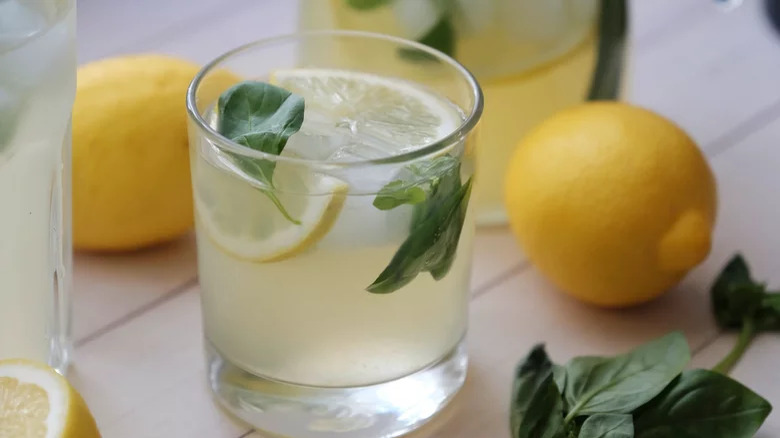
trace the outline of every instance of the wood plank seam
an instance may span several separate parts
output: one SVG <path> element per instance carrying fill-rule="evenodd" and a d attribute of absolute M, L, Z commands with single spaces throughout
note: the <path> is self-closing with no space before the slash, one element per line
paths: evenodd
<path fill-rule="evenodd" d="M 679 30 L 690 28 L 695 22 L 699 22 L 711 17 L 706 14 L 702 14 L 702 8 L 707 8 L 713 6 L 696 2 L 689 7 L 685 9 L 678 14 L 673 19 L 665 21 L 659 25 L 649 29 L 642 34 L 636 35 L 632 44 L 632 50 L 635 55 L 646 51 L 650 51 L 655 47 L 672 39 Z"/>
<path fill-rule="evenodd" d="M 175 287 L 159 297 L 135 309 L 110 323 L 75 341 L 73 345 L 77 348 L 87 344 L 129 323 L 161 305 L 175 298 L 198 285 L 197 276 L 196 276 Z"/>
<path fill-rule="evenodd" d="M 515 275 L 519 275 L 526 270 L 531 267 L 530 262 L 526 260 L 504 271 L 499 273 L 494 277 L 478 287 L 474 290 L 470 299 L 470 302 L 472 302 L 485 293 L 515 276 Z"/>
<path fill-rule="evenodd" d="M 707 156 L 711 159 L 725 152 L 738 143 L 746 138 L 750 135 L 764 128 L 780 118 L 780 98 L 778 100 L 758 112 L 722 135 L 709 143 L 705 152 Z"/>

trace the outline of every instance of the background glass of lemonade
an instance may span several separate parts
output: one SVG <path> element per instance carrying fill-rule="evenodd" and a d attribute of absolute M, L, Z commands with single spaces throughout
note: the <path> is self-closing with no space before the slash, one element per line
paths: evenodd
<path fill-rule="evenodd" d="M 466 330 L 473 224 L 468 203 L 473 172 L 474 130 L 482 110 L 482 95 L 473 77 L 455 61 L 421 45 L 392 37 L 352 32 L 316 32 L 261 41 L 237 49 L 213 61 L 195 78 L 188 93 L 192 174 L 196 214 L 199 273 L 210 383 L 218 400 L 234 414 L 263 430 L 294 437 L 392 437 L 415 428 L 439 411 L 463 385 L 467 359 L 462 344 Z M 243 78 L 275 83 L 305 97 L 303 129 L 293 135 L 280 156 L 264 154 L 232 142 L 217 133 L 219 115 L 213 109 L 220 92 L 208 84 L 228 71 Z M 408 190 L 429 190 L 428 198 L 419 204 L 379 208 L 373 204 L 381 189 L 396 179 Z M 275 163 L 272 187 L 248 174 L 246 163 Z M 286 218 L 268 196 L 273 193 L 299 225 Z M 373 54 L 364 62 L 361 53 Z"/>
<path fill-rule="evenodd" d="M 527 131 L 560 109 L 579 103 L 586 99 L 613 99 L 618 97 L 623 67 L 627 17 L 626 0 L 299 0 L 301 29 L 354 29 L 394 35 L 423 42 L 452 55 L 476 75 L 484 92 L 486 104 L 482 125 L 478 163 L 479 181 L 475 187 L 476 219 L 479 224 L 501 224 L 507 221 L 503 206 L 504 173 L 515 146 Z M 373 56 L 367 52 L 364 62 L 371 63 Z"/>
<path fill-rule="evenodd" d="M 73 1 L 53 0 L 0 0 L 0 358 L 25 358 L 46 362 L 63 373 L 67 363 L 69 348 L 69 316 L 68 295 L 71 261 L 70 198 L 70 115 L 75 92 L 75 7 Z"/>

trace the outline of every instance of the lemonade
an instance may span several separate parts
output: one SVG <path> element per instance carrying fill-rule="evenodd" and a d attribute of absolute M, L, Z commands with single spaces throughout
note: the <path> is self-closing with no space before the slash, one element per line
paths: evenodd
<path fill-rule="evenodd" d="M 202 305 L 211 384 L 218 398 L 230 411 L 263 430 L 295 436 L 392 436 L 421 424 L 445 404 L 463 383 L 466 362 L 462 342 L 466 332 L 473 226 L 469 201 L 474 171 L 474 126 L 481 110 L 481 97 L 473 79 L 452 60 L 441 59 L 440 67 L 454 80 L 419 83 L 402 76 L 337 64 L 334 59 L 322 68 L 303 55 L 275 65 L 263 44 L 237 53 L 236 74 L 251 78 L 225 90 L 216 102 L 196 93 L 209 71 L 196 78 L 189 92 L 191 156 Z M 309 47 L 330 41 L 343 49 L 367 45 L 392 55 L 404 43 L 399 40 L 352 35 L 326 34 L 290 38 L 289 49 L 299 54 L 314 53 Z M 249 59 L 270 66 L 248 69 Z"/>
<path fill-rule="evenodd" d="M 327 1 L 307 0 L 301 5 L 301 27 L 305 29 L 333 28 L 362 30 L 400 36 L 426 43 L 455 57 L 474 73 L 480 81 L 487 102 L 480 135 L 482 147 L 478 162 L 479 183 L 475 187 L 476 220 L 482 224 L 502 223 L 507 220 L 502 206 L 504 173 L 515 145 L 531 128 L 561 109 L 591 98 L 615 98 L 621 79 L 623 41 L 625 34 L 625 6 L 623 1 L 575 0 L 530 1 L 508 0 L 331 0 Z M 361 52 L 362 62 L 382 62 L 369 53 Z"/>
<path fill-rule="evenodd" d="M 75 9 L 72 2 L 0 0 L 0 206 L 0 344 L 0 359 L 18 357 L 39 360 L 62 370 L 67 359 L 67 295 L 70 265 L 70 166 L 70 116 L 75 87 Z"/>

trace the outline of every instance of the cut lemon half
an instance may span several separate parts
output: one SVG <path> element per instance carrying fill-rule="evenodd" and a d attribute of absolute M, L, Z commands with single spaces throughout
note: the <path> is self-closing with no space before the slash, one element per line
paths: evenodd
<path fill-rule="evenodd" d="M 198 159 L 195 168 L 195 202 L 198 225 L 215 245 L 230 255 L 244 260 L 256 262 L 270 262 L 282 260 L 299 254 L 312 246 L 327 234 L 337 219 L 344 204 L 349 187 L 344 181 L 331 176 L 315 173 L 294 164 L 278 162 L 274 173 L 275 195 L 298 224 L 292 222 L 285 217 L 267 195 L 268 188 L 264 187 L 230 161 L 228 156 L 215 150 L 208 161 L 202 156 Z"/>
<path fill-rule="evenodd" d="M 303 131 L 315 129 L 326 134 L 329 129 L 348 127 L 355 139 L 369 146 L 381 147 L 389 156 L 411 151 L 443 138 L 457 129 L 463 118 L 456 106 L 433 91 L 402 79 L 346 70 L 310 68 L 298 68 L 274 71 L 269 78 L 272 83 L 304 97 L 306 108 Z"/>
<path fill-rule="evenodd" d="M 99 438 L 100 434 L 93 418 L 82 398 L 63 377 L 47 366 L 30 361 L 13 359 L 0 361 L 0 437 L 51 438 Z"/>

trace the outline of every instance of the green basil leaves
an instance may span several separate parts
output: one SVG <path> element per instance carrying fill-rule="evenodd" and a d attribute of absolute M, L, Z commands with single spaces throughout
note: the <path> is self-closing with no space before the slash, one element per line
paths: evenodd
<path fill-rule="evenodd" d="M 591 356 L 574 358 L 564 366 L 553 364 L 541 345 L 534 347 L 516 369 L 510 411 L 510 428 L 514 438 L 752 438 L 771 410 L 771 405 L 764 399 L 738 382 L 722 374 L 706 370 L 682 371 L 690 358 L 689 348 L 682 334 L 675 332 L 641 346 L 627 353 L 613 357 L 599 357 Z"/>

